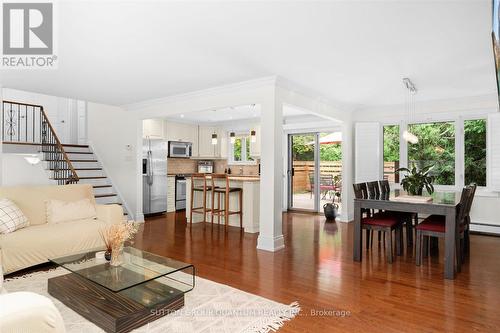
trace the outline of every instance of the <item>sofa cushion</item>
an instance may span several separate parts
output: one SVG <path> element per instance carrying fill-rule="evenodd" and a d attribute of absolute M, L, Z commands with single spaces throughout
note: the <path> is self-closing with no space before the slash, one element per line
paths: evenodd
<path fill-rule="evenodd" d="M 82 200 L 72 201 L 48 200 L 46 204 L 47 222 L 50 224 L 54 224 L 71 221 L 86 219 L 95 219 L 97 215 L 95 204 L 89 199 L 80 199 Z"/>
<path fill-rule="evenodd" d="M 0 201 L 0 234 L 4 234 L 14 232 L 14 231 L 28 226 L 28 219 L 14 202 L 6 198 L 2 198 Z"/>
<path fill-rule="evenodd" d="M 88 184 L 73 184 L 71 185 L 32 186 L 0 187 L 0 198 L 8 198 L 15 202 L 21 210 L 25 214 L 29 221 L 30 225 L 38 225 L 47 223 L 46 214 L 46 201 L 51 199 L 69 201 L 74 201 L 88 198 L 95 204 L 92 185 Z"/>
<path fill-rule="evenodd" d="M 33 226 L 28 227 L 9 234 L 0 235 L 0 245 L 2 256 L 2 262 L 5 274 L 15 271 L 19 269 L 47 262 L 49 258 L 55 258 L 67 255 L 84 252 L 96 248 L 100 248 L 105 246 L 98 231 L 106 226 L 106 221 L 89 219 L 90 220 L 81 220 L 58 224 L 49 224 Z"/>

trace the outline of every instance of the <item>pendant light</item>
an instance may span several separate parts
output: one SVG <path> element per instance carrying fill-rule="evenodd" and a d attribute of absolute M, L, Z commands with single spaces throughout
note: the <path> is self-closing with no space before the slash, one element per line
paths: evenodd
<path fill-rule="evenodd" d="M 232 144 L 236 143 L 235 142 L 236 137 L 234 132 L 230 132 L 230 143 Z"/>
<path fill-rule="evenodd" d="M 252 144 L 253 143 L 257 142 L 256 141 L 256 132 L 255 130 L 251 130 L 250 135 Z"/>
<path fill-rule="evenodd" d="M 211 137 L 211 142 L 213 146 L 217 145 L 218 141 L 218 137 L 215 131 L 215 129 Z M 212 118 L 212 120 L 213 122 L 216 118 L 216 114 L 215 114 L 217 110 L 213 110 L 214 114 L 214 118 Z"/>
<path fill-rule="evenodd" d="M 415 111 L 415 95 L 418 91 L 412 81 L 408 78 L 403 78 L 403 82 L 407 90 L 406 111 L 407 109 L 407 128 L 404 132 L 402 137 L 406 141 L 412 144 L 417 144 L 419 140 L 418 137 L 409 131 L 409 126 L 413 119 L 413 114 Z"/>

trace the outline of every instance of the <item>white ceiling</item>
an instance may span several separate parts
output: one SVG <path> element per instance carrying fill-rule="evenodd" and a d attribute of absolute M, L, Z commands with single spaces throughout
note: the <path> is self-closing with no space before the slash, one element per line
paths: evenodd
<path fill-rule="evenodd" d="M 192 123 L 212 123 L 235 122 L 239 120 L 256 119 L 260 118 L 261 112 L 261 108 L 259 104 L 253 105 L 244 105 L 224 108 L 213 110 L 209 110 L 178 114 L 167 118 L 171 120 Z M 287 105 L 283 105 L 283 118 L 298 117 L 303 117 L 307 116 L 310 117 L 310 113 L 304 110 Z"/>
<path fill-rule="evenodd" d="M 34 71 L 0 71 L 0 82 L 5 87 L 14 88 L 111 104 L 122 105 L 266 76 L 277 75 L 334 101 L 358 105 L 400 104 L 404 102 L 404 90 L 401 79 L 407 75 L 417 84 L 419 100 L 447 99 L 496 93 L 491 40 L 491 0 L 451 1 L 402 1 L 263 2 L 200 2 L 104 1 L 80 2 L 59 1 L 58 70 Z"/>

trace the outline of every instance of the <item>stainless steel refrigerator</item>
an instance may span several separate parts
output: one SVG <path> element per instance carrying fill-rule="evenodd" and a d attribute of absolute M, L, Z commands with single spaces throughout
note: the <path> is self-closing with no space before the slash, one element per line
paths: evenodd
<path fill-rule="evenodd" d="M 149 139 L 143 139 L 143 214 L 152 214 L 165 212 L 167 209 L 167 165 L 168 145 L 167 141 L 156 139 Z"/>

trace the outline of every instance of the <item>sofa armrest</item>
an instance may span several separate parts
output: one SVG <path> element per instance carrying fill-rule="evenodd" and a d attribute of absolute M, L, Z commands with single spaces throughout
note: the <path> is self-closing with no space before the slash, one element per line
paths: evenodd
<path fill-rule="evenodd" d="M 65 333 L 64 323 L 61 315 L 53 303 L 49 298 L 41 295 L 29 292 L 16 292 L 4 294 L 0 296 L 0 332 L 10 333 L 27 332 L 40 332 Z"/>
<path fill-rule="evenodd" d="M 96 205 L 97 214 L 97 218 L 100 220 L 104 221 L 108 224 L 114 224 L 123 222 L 124 220 L 123 210 L 121 206 L 116 204 L 111 204 L 109 205 Z"/>

